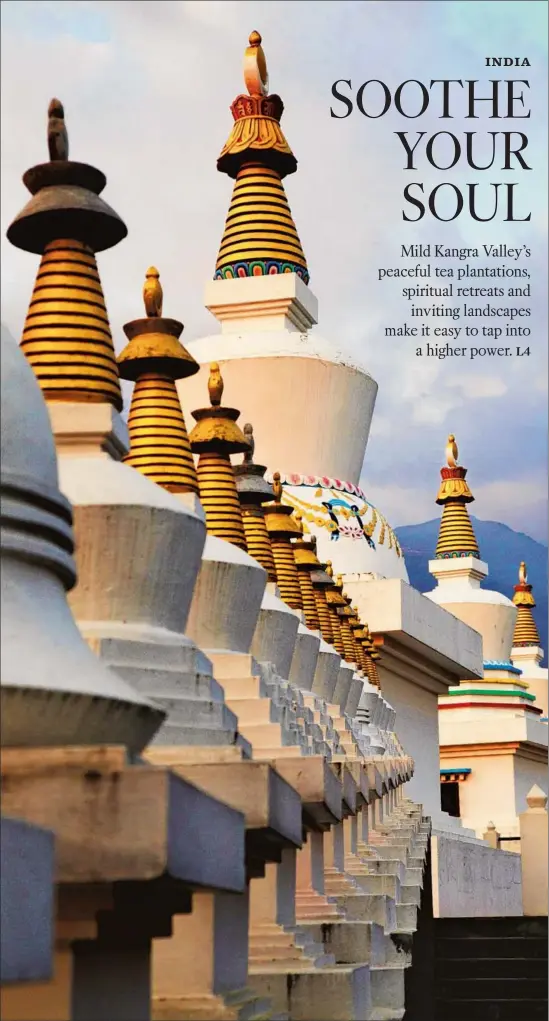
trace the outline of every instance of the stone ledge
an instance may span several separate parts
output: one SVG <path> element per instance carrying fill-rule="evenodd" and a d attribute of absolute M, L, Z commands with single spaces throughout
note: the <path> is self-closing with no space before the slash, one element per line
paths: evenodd
<path fill-rule="evenodd" d="M 331 767 L 321 756 L 312 755 L 304 757 L 292 757 L 276 758 L 273 763 L 278 773 L 297 790 L 302 800 L 304 825 L 316 830 L 323 830 L 342 820 L 342 809 L 343 790 L 342 785 Z"/>
<path fill-rule="evenodd" d="M 266 762 L 246 761 L 219 764 L 211 763 L 191 765 L 178 761 L 175 754 L 169 766 L 179 776 L 205 791 L 208 795 L 224 800 L 229 806 L 244 814 L 246 830 L 246 851 L 249 879 L 251 866 L 255 878 L 263 875 L 265 862 L 279 862 L 284 847 L 302 847 L 302 811 L 301 800 L 296 790 Z M 154 748 L 147 753 L 154 762 Z"/>
<path fill-rule="evenodd" d="M 368 620 L 371 633 L 384 635 L 384 654 L 394 656 L 405 663 L 409 660 L 413 670 L 410 680 L 442 695 L 455 680 L 474 679 L 483 677 L 482 638 L 477 632 L 400 579 L 371 580 L 370 576 L 347 574 L 344 579 L 346 590 L 358 607 L 361 618 Z"/>
<path fill-rule="evenodd" d="M 166 875 L 193 888 L 207 888 L 241 892 L 245 886 L 244 857 L 244 819 L 241 813 L 210 797 L 167 770 L 147 765 L 128 765 L 124 748 L 111 746 L 88 748 L 3 749 L 1 762 L 3 808 L 5 812 L 54 831 L 56 839 L 56 883 L 110 883 L 124 880 L 149 881 Z M 222 834 L 224 853 L 220 856 L 214 852 Z"/>

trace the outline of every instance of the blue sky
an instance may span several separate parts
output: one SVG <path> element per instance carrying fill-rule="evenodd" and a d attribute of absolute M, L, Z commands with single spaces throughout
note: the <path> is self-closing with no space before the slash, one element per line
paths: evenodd
<path fill-rule="evenodd" d="M 311 286 L 319 300 L 320 332 L 360 355 L 381 388 L 361 482 L 394 526 L 427 519 L 439 513 L 434 503 L 447 432 L 455 432 L 476 500 L 476 516 L 496 519 L 546 540 L 546 246 L 547 139 L 546 135 L 547 5 L 543 2 L 373 2 L 320 0 L 311 16 L 311 0 L 263 3 L 225 0 L 133 2 L 64 2 L 5 0 L 2 4 L 2 191 L 3 231 L 26 200 L 20 177 L 27 167 L 46 158 L 45 124 L 48 100 L 56 94 L 65 102 L 73 158 L 96 164 L 108 175 L 106 198 L 129 224 L 129 239 L 99 259 L 117 349 L 123 345 L 122 323 L 140 314 L 142 273 L 151 262 L 160 266 L 167 312 L 185 321 L 187 340 L 217 329 L 202 304 L 203 283 L 212 275 L 232 184 L 215 170 L 215 161 L 230 128 L 229 104 L 242 88 L 241 59 L 249 31 L 262 31 L 272 88 L 285 102 L 283 127 L 299 162 L 298 173 L 287 180 L 287 192 L 311 271 Z M 332 81 L 345 77 L 356 87 L 369 78 L 380 78 L 393 88 L 405 79 L 506 77 L 483 67 L 487 55 L 527 56 L 532 67 L 511 72 L 531 82 L 532 117 L 527 129 L 532 170 L 519 181 L 535 214 L 529 224 L 476 225 L 462 218 L 449 228 L 430 221 L 403 229 L 401 213 L 405 176 L 395 130 L 441 130 L 434 110 L 417 123 L 389 115 L 374 122 L 355 113 L 344 121 L 329 118 Z M 409 307 L 396 286 L 378 285 L 376 268 L 398 264 L 401 242 L 458 244 L 527 244 L 531 247 L 532 327 L 531 358 L 467 363 L 415 359 L 415 343 L 385 340 L 383 326 L 403 319 Z M 36 269 L 36 260 L 2 240 L 2 319 L 16 336 L 20 333 Z M 450 176 L 458 186 L 472 179 L 460 166 Z M 432 186 L 446 176 L 421 172 L 415 177 Z M 472 126 L 458 117 L 451 125 L 456 135 Z M 484 120 L 475 125 L 479 131 L 495 128 Z"/>

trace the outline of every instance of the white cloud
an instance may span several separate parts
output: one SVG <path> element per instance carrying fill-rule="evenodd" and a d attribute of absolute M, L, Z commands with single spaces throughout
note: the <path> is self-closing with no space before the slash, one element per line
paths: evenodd
<path fill-rule="evenodd" d="M 498 397 L 504 396 L 508 391 L 508 386 L 506 382 L 497 376 L 479 375 L 472 372 L 453 376 L 448 382 L 448 387 L 456 387 L 461 389 L 462 393 L 472 399 Z"/>

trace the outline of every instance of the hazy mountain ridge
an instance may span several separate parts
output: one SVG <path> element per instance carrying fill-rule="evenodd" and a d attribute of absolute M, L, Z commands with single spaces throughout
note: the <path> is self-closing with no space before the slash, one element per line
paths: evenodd
<path fill-rule="evenodd" d="M 528 580 L 533 586 L 533 593 L 537 603 L 534 613 L 542 646 L 547 652 L 548 582 L 547 558 L 548 550 L 546 546 L 523 533 L 517 532 L 500 522 L 480 520 L 471 516 L 480 550 L 482 560 L 488 563 L 489 575 L 481 587 L 496 590 L 512 599 L 513 587 L 518 582 L 518 568 L 521 560 L 525 560 L 528 568 Z M 435 580 L 428 572 L 428 562 L 434 555 L 440 522 L 440 517 L 420 524 L 400 527 L 395 529 L 403 550 L 411 584 L 422 592 L 427 592 L 435 588 Z"/>

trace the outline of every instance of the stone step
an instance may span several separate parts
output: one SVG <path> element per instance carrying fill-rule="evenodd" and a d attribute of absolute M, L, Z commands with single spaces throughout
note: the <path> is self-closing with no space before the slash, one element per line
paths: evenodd
<path fill-rule="evenodd" d="M 387 941 L 385 964 L 394 964 L 409 965 L 413 963 L 412 951 L 413 945 L 413 932 L 402 931 L 397 929 L 389 934 Z"/>
<path fill-rule="evenodd" d="M 405 1017 L 405 1010 L 396 1010 L 392 1008 L 374 1008 L 369 1017 L 369 1021 L 402 1021 Z"/>
<path fill-rule="evenodd" d="M 109 661 L 108 665 L 137 690 L 154 698 L 158 701 L 163 698 L 168 698 L 213 701 L 222 703 L 224 699 L 224 691 L 222 686 L 216 681 L 212 675 L 176 667 L 159 669 L 153 666 L 148 666 L 146 662 L 138 665 L 126 665 L 115 662 Z"/>
<path fill-rule="evenodd" d="M 401 883 L 395 875 L 379 873 L 375 874 L 358 874 L 351 873 L 356 883 L 364 893 L 373 894 L 387 894 L 397 902 L 401 902 Z"/>
<path fill-rule="evenodd" d="M 547 940 L 536 937 L 507 936 L 502 938 L 486 937 L 471 938 L 443 937 L 438 936 L 438 919 L 436 944 L 438 960 L 448 959 L 452 961 L 462 958 L 470 959 L 472 958 L 505 959 L 509 960 L 522 958 L 547 960 Z"/>
<path fill-rule="evenodd" d="M 421 900 L 421 887 L 416 884 L 403 884 L 400 889 L 400 903 L 404 905 L 414 905 L 419 907 Z"/>
<path fill-rule="evenodd" d="M 290 719 L 290 713 L 286 708 L 276 704 L 271 698 L 236 698 L 226 693 L 226 703 L 237 716 L 241 724 L 278 723 L 285 726 Z"/>
<path fill-rule="evenodd" d="M 196 746 L 211 746 L 216 747 L 224 745 L 233 745 L 238 742 L 239 735 L 235 738 L 237 723 L 235 718 L 233 727 L 210 727 L 203 725 L 186 726 L 168 721 L 164 722 L 161 728 L 151 743 L 158 746 L 164 745 L 171 746 L 183 745 Z M 244 739 L 245 757 L 251 758 L 251 743 Z"/>
<path fill-rule="evenodd" d="M 202 701 L 185 698 L 163 698 L 154 693 L 154 701 L 164 709 L 169 715 L 169 720 L 171 725 L 193 726 L 224 729 L 237 729 L 237 718 L 231 707 L 220 702 L 210 701 Z"/>
<path fill-rule="evenodd" d="M 546 957 L 515 956 L 498 958 L 488 957 L 473 958 L 460 957 L 455 959 L 439 958 L 436 964 L 436 978 L 443 980 L 451 980 L 461 978 L 464 982 L 469 979 L 507 978 L 514 979 L 545 978 L 547 973 Z M 525 956 L 528 952 L 527 948 L 521 947 L 519 952 Z"/>
<path fill-rule="evenodd" d="M 255 1021 L 272 1018 L 272 1006 L 269 999 L 256 993 L 253 989 L 248 988 L 221 996 L 209 995 L 200 996 L 154 997 L 151 1002 L 151 1021 Z"/>
<path fill-rule="evenodd" d="M 300 749 L 304 749 L 304 742 L 300 735 L 295 734 L 277 723 L 243 723 L 239 720 L 239 728 L 247 739 L 251 741 L 254 751 L 264 748 L 274 749 L 276 755 L 279 749 L 292 748 L 294 755 L 300 753 Z"/>
<path fill-rule="evenodd" d="M 249 676 L 225 678 L 223 681 L 223 687 L 226 698 L 267 698 L 273 686 L 268 684 L 261 675 L 249 675 Z"/>
<path fill-rule="evenodd" d="M 253 975 L 253 984 L 260 994 L 269 998 L 275 1011 L 287 1011 L 292 1021 L 368 1021 L 372 1010 L 369 969 L 367 965 L 342 965 L 323 969 L 293 972 L 279 972 L 265 969 L 262 973 Z"/>
<path fill-rule="evenodd" d="M 472 978 L 460 976 L 453 979 L 438 980 L 436 984 L 437 997 L 447 1002 L 453 1003 L 461 1000 L 482 1000 L 486 1001 L 501 1000 L 517 1001 L 531 999 L 537 1000 L 547 998 L 547 980 L 545 976 L 539 977 L 514 978 L 504 977 Z"/>
<path fill-rule="evenodd" d="M 424 879 L 424 868 L 406 867 L 404 877 L 402 881 L 407 885 L 416 885 L 422 888 Z"/>
<path fill-rule="evenodd" d="M 418 907 L 413 904 L 405 904 L 401 903 L 396 905 L 396 915 L 398 928 L 403 930 L 414 931 L 417 927 L 417 923 Z"/>
<path fill-rule="evenodd" d="M 391 938 L 386 936 L 383 927 L 375 922 L 345 919 L 323 924 L 318 924 L 313 922 L 307 923 L 307 927 L 315 941 L 322 940 L 326 951 L 332 954 L 337 964 L 351 964 L 355 963 L 382 964 L 386 963 L 388 947 Z"/>
<path fill-rule="evenodd" d="M 404 863 L 399 859 L 385 859 L 387 858 L 375 859 L 370 858 L 364 860 L 371 871 L 377 874 L 388 874 L 396 876 L 402 884 L 405 881 L 408 871 Z"/>
<path fill-rule="evenodd" d="M 515 917 L 469 918 L 445 918 L 436 920 L 436 933 L 437 941 L 442 938 L 458 938 L 464 940 L 475 939 L 484 939 L 503 940 L 508 938 L 537 939 L 547 946 L 548 926 L 548 917 L 529 917 L 517 916 Z"/>
<path fill-rule="evenodd" d="M 397 917 L 395 901 L 386 894 L 373 895 L 358 893 L 337 900 L 345 908 L 347 919 L 352 920 L 374 922 L 383 927 L 386 932 L 390 932 L 397 927 Z"/>
<path fill-rule="evenodd" d="M 450 1002 L 443 1000 L 436 1000 L 435 1021 L 547 1021 L 547 998 L 539 999 L 530 998 L 517 1000 L 499 999 L 494 1000 L 478 999 L 466 999 Z"/>
<path fill-rule="evenodd" d="M 370 974 L 372 1001 L 373 1007 L 380 1007 L 405 1010 L 405 974 L 407 965 L 399 963 L 370 967 Z"/>

